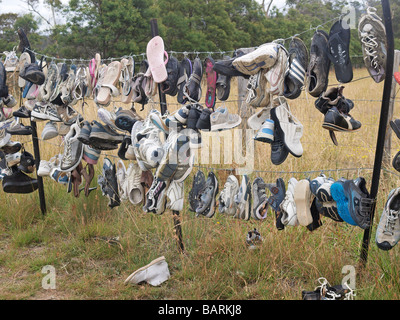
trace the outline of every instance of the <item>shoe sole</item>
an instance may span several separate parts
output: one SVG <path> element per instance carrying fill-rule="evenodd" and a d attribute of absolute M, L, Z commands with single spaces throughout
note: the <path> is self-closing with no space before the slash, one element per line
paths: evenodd
<path fill-rule="evenodd" d="M 313 220 L 310 207 L 311 207 L 311 203 L 310 199 L 312 198 L 312 194 L 310 189 L 308 180 L 300 180 L 297 184 L 295 188 L 294 194 L 294 198 L 296 206 L 296 211 L 297 217 L 299 224 L 303 226 L 307 226 L 311 224 Z"/>
<path fill-rule="evenodd" d="M 113 136 L 109 134 L 102 132 L 91 131 L 91 133 L 89 137 L 89 141 L 102 141 L 111 142 L 122 143 L 123 139 L 123 137 L 121 136 Z"/>
<path fill-rule="evenodd" d="M 62 122 L 62 120 L 58 118 L 49 115 L 45 115 L 45 114 L 33 111 L 31 113 L 31 117 L 33 117 L 37 119 L 44 120 L 48 120 L 58 122 Z"/>
<path fill-rule="evenodd" d="M 140 268 L 134 272 L 130 275 L 128 277 L 124 282 L 124 284 L 128 284 L 133 277 L 140 272 L 144 270 L 145 270 L 151 266 L 160 262 L 165 261 L 165 257 L 163 256 L 154 260 L 147 265 L 143 267 Z"/>
<path fill-rule="evenodd" d="M 345 132 L 355 132 L 359 130 L 361 128 L 355 129 L 346 129 L 344 128 L 330 123 L 324 122 L 322 126 L 324 129 L 336 131 Z"/>
<path fill-rule="evenodd" d="M 339 216 L 346 222 L 354 226 L 357 226 L 350 214 L 348 206 L 349 199 L 345 196 L 344 191 L 343 185 L 334 183 L 331 187 L 331 193 L 333 198 L 336 203 Z"/>
<path fill-rule="evenodd" d="M 27 182 L 28 181 L 20 182 L 15 181 L 11 182 L 7 182 L 3 184 L 3 191 L 6 193 L 15 193 L 24 194 L 34 192 L 38 187 L 38 185 L 37 180 L 33 180 L 37 183 Z"/>
<path fill-rule="evenodd" d="M 241 124 L 241 119 L 236 122 L 232 124 L 229 124 L 223 123 L 215 125 L 211 125 L 211 131 L 227 130 L 232 129 L 236 127 Z"/>

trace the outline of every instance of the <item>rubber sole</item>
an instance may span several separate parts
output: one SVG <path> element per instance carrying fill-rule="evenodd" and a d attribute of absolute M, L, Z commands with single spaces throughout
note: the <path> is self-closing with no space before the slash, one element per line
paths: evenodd
<path fill-rule="evenodd" d="M 295 187 L 294 194 L 294 198 L 296 206 L 296 211 L 297 217 L 299 224 L 303 226 L 307 226 L 311 224 L 313 220 L 311 212 L 312 195 L 309 184 L 309 181 L 304 179 L 299 181 Z"/>

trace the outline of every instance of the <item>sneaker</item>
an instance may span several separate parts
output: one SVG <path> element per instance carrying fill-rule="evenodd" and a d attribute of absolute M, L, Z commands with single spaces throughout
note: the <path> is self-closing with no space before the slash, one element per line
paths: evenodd
<path fill-rule="evenodd" d="M 338 212 L 337 206 L 335 201 L 326 202 L 322 202 L 317 199 L 317 196 L 315 199 L 315 205 L 317 209 L 317 210 L 320 214 L 333 220 L 336 222 L 343 222 L 343 220 L 340 216 Z"/>
<path fill-rule="evenodd" d="M 203 108 L 200 115 L 198 120 L 196 124 L 196 129 L 203 130 L 207 130 L 207 131 L 211 130 L 211 110 L 208 108 Z"/>
<path fill-rule="evenodd" d="M 234 200 L 237 206 L 236 215 L 235 213 L 235 218 L 237 218 L 245 220 L 249 220 L 251 215 L 251 183 L 247 175 L 243 175 L 241 183 L 239 187 L 238 193 L 234 196 Z"/>
<path fill-rule="evenodd" d="M 367 10 L 367 14 L 364 14 L 361 18 L 358 25 L 358 35 L 361 41 L 364 63 L 370 75 L 377 84 L 385 79 L 386 58 L 387 52 L 386 30 L 381 18 L 376 13 L 376 8 L 368 7 Z"/>
<path fill-rule="evenodd" d="M 147 265 L 137 270 L 130 275 L 124 282 L 126 284 L 130 283 L 134 284 L 138 284 L 144 282 L 146 282 L 153 286 L 158 286 L 170 278 L 170 274 L 167 263 L 164 256 L 162 256 L 152 261 Z"/>
<path fill-rule="evenodd" d="M 31 111 L 26 108 L 25 105 L 22 105 L 19 109 L 13 112 L 13 116 L 15 117 L 22 118 L 30 118 L 31 116 Z"/>
<path fill-rule="evenodd" d="M 178 92 L 177 99 L 178 103 L 183 104 L 184 104 L 184 93 L 183 88 L 184 90 L 185 85 L 189 78 L 192 72 L 192 62 L 186 57 L 184 57 L 180 63 L 179 70 L 179 77 L 177 82 Z"/>
<path fill-rule="evenodd" d="M 59 116 L 64 124 L 71 125 L 77 121 L 79 118 L 79 122 L 80 122 L 84 120 L 82 116 L 75 110 L 72 107 L 63 105 L 61 106 L 57 106 L 57 111 Z"/>
<path fill-rule="evenodd" d="M 160 84 L 161 86 L 161 92 L 165 94 L 167 94 L 171 96 L 176 96 L 177 92 L 178 94 L 178 89 L 177 84 L 179 76 L 179 61 L 174 56 L 170 56 L 166 65 L 167 75 L 168 73 L 167 79 Z"/>
<path fill-rule="evenodd" d="M 324 118 L 324 121 L 322 127 L 330 131 L 349 132 L 355 132 L 361 128 L 361 122 L 356 120 L 349 114 L 341 111 L 335 106 L 328 110 Z"/>
<path fill-rule="evenodd" d="M 248 245 L 249 249 L 255 249 L 261 242 L 262 244 L 263 239 L 261 235 L 257 229 L 255 227 L 254 230 L 252 230 L 247 233 L 246 240 L 246 244 Z"/>
<path fill-rule="evenodd" d="M 4 66 L 2 62 L 0 60 L 0 98 L 3 98 L 8 96 L 8 86 L 6 85 L 7 79 L 6 71 Z"/>
<path fill-rule="evenodd" d="M 300 96 L 302 88 L 304 86 L 306 70 L 308 62 L 308 51 L 306 47 L 301 39 L 297 37 L 293 37 L 289 44 L 288 54 L 289 58 L 289 65 L 288 70 L 285 76 L 284 83 L 284 90 L 283 94 L 286 98 L 291 99 L 295 99 Z"/>
<path fill-rule="evenodd" d="M 8 72 L 12 72 L 16 70 L 17 69 L 19 60 L 16 54 L 15 50 L 13 50 L 9 52 L 7 51 L 6 51 L 2 53 L 6 55 L 4 62 L 4 66 L 6 71 Z"/>
<path fill-rule="evenodd" d="M 47 103 L 43 105 L 39 104 L 35 104 L 35 105 L 31 113 L 31 117 L 35 120 L 37 119 L 42 120 L 48 120 L 58 122 L 62 122 L 62 119 L 60 118 L 56 109 L 53 105 Z"/>
<path fill-rule="evenodd" d="M 328 80 L 330 65 L 330 61 L 327 54 L 328 46 L 328 40 L 329 36 L 325 31 L 321 30 L 317 30 L 313 35 L 310 49 L 310 59 L 307 70 L 306 82 L 305 86 L 307 91 L 311 96 L 315 97 L 319 97 L 322 93 L 326 91 L 328 84 Z"/>
<path fill-rule="evenodd" d="M 278 129 L 277 123 L 279 120 L 275 113 L 275 109 L 274 107 L 271 111 L 271 119 L 274 123 L 274 131 L 273 140 L 269 143 L 271 143 L 271 162 L 275 165 L 279 165 L 283 163 L 287 158 L 289 154 L 289 150 L 286 146 L 284 142 L 284 136 L 282 135 L 282 131 Z M 271 133 L 268 131 L 266 131 L 267 135 L 266 141 L 270 142 L 269 141 L 268 136 Z M 271 122 L 266 124 L 267 125 L 272 126 Z"/>
<path fill-rule="evenodd" d="M 102 174 L 98 176 L 98 183 L 101 188 L 102 194 L 109 199 L 108 206 L 111 208 L 113 208 L 120 205 L 120 200 L 118 192 L 118 187 L 116 175 L 116 169 L 115 164 L 112 163 L 108 158 L 104 158 L 102 172 Z"/>
<path fill-rule="evenodd" d="M 192 129 L 195 130 L 197 129 L 196 126 L 202 112 L 201 110 L 203 110 L 196 104 L 192 105 L 191 106 L 188 115 L 186 124 L 188 129 Z"/>
<path fill-rule="evenodd" d="M 352 289 L 345 283 L 341 285 L 330 286 L 329 282 L 324 278 L 319 278 L 318 281 L 321 284 L 313 290 L 315 291 L 310 291 L 302 290 L 302 299 L 305 300 L 353 300 L 355 295 Z"/>
<path fill-rule="evenodd" d="M 234 216 L 236 212 L 237 207 L 235 201 L 234 202 L 234 197 L 237 193 L 239 188 L 239 183 L 237 179 L 234 175 L 229 175 L 224 185 L 224 187 L 220 194 L 218 198 L 219 207 L 218 208 L 220 213 L 224 213 L 230 216 Z"/>
<path fill-rule="evenodd" d="M 18 170 L 8 176 L 8 175 L 4 176 L 2 181 L 3 191 L 6 193 L 10 193 L 25 194 L 33 192 L 38 188 L 38 180 L 30 177 L 20 170 Z"/>
<path fill-rule="evenodd" d="M 12 141 L 10 140 L 9 142 L 2 147 L 0 149 L 6 154 L 12 154 L 20 151 L 22 147 L 22 145 L 21 143 L 16 141 Z"/>
<path fill-rule="evenodd" d="M 247 90 L 248 90 L 246 98 L 246 103 L 255 108 L 262 107 L 267 107 L 270 102 L 270 94 L 267 89 L 267 79 L 265 75 L 268 70 L 262 69 L 257 74 L 251 75 L 248 81 L 247 86 Z"/>
<path fill-rule="evenodd" d="M 152 185 L 146 194 L 146 203 L 142 209 L 146 212 L 152 212 L 156 214 L 160 215 L 164 213 L 166 208 L 166 193 L 170 183 L 170 181 L 163 181 L 159 179 L 154 179 Z"/>
<path fill-rule="evenodd" d="M 49 140 L 54 138 L 58 136 L 58 132 L 57 128 L 52 121 L 48 121 L 50 122 L 47 122 L 43 129 L 41 136 L 42 139 L 45 140 Z"/>
<path fill-rule="evenodd" d="M 68 134 L 64 138 L 64 151 L 63 156 L 60 163 L 60 170 L 66 172 L 74 170 L 80 163 L 83 156 L 83 144 L 77 139 L 79 135 L 80 129 L 78 124 L 72 125 Z"/>
<path fill-rule="evenodd" d="M 199 197 L 201 189 L 202 191 L 205 187 L 206 181 L 204 174 L 201 170 L 198 170 L 194 176 L 191 190 L 189 192 L 189 208 L 192 212 L 196 212 L 196 210 L 200 203 L 200 199 Z"/>
<path fill-rule="evenodd" d="M 11 134 L 7 133 L 6 130 L 8 129 L 4 128 L 2 129 L 0 129 L 0 148 L 4 147 L 10 140 L 11 138 Z"/>
<path fill-rule="evenodd" d="M 231 76 L 228 76 L 218 73 L 217 74 L 216 89 L 216 93 L 217 99 L 221 101 L 225 101 L 229 98 L 231 85 Z M 225 56 L 224 59 L 228 59 L 229 61 L 229 57 Z M 214 70 L 216 69 L 213 66 Z"/>
<path fill-rule="evenodd" d="M 50 176 L 50 175 L 53 170 L 54 169 L 59 167 L 62 156 L 60 153 L 59 155 L 52 157 L 49 161 L 41 159 L 39 165 L 37 172 L 37 175 L 40 176 Z M 58 172 L 61 172 L 59 169 Z"/>
<path fill-rule="evenodd" d="M 135 205 L 141 203 L 143 200 L 144 191 L 143 187 L 141 183 L 141 179 L 142 171 L 136 163 L 130 163 L 126 171 L 125 187 L 124 188 L 126 196 L 131 203 Z"/>
<path fill-rule="evenodd" d="M 294 192 L 294 198 L 296 206 L 297 220 L 298 218 L 299 225 L 306 226 L 310 225 L 314 221 L 311 212 L 311 206 L 313 201 L 315 197 L 312 193 L 310 189 L 310 182 L 306 179 L 298 181 L 295 187 Z"/>
<path fill-rule="evenodd" d="M 389 193 L 388 198 L 382 212 L 379 223 L 377 228 L 376 233 L 375 241 L 379 249 L 387 251 L 393 248 L 397 244 L 400 239 L 400 222 L 399 218 L 400 206 L 400 188 L 395 188 Z"/>
<path fill-rule="evenodd" d="M 120 198 L 120 200 L 127 200 L 127 196 L 125 194 L 126 173 L 126 168 L 122 160 L 120 160 L 117 162 L 116 169 L 116 176 L 118 189 L 118 193 Z"/>
<path fill-rule="evenodd" d="M 111 144 L 117 145 L 123 141 L 123 135 L 119 134 L 108 125 L 104 125 L 94 120 L 93 121 L 91 125 L 91 130 L 89 140 L 91 145 L 95 146 L 99 146 L 102 142 L 107 142 Z"/>
<path fill-rule="evenodd" d="M 169 209 L 173 211 L 181 211 L 183 210 L 184 200 L 184 181 L 180 182 L 173 180 L 168 187 L 166 195 L 167 197 L 166 209 Z"/>
<path fill-rule="evenodd" d="M 137 120 L 142 120 L 137 114 L 133 108 L 127 110 L 125 109 L 121 109 L 117 111 L 115 115 L 116 115 L 114 122 L 116 127 L 120 128 L 119 129 L 128 131 L 130 133 L 132 129 L 132 127 Z"/>
<path fill-rule="evenodd" d="M 9 154 L 5 154 L 5 158 L 7 163 L 7 166 L 11 168 L 11 167 L 20 163 L 21 158 L 21 154 L 20 152 L 16 152 L 16 153 Z"/>
<path fill-rule="evenodd" d="M 101 154 L 101 151 L 89 145 L 84 144 L 83 147 L 83 160 L 85 160 L 88 164 L 92 164 L 93 165 L 97 164 L 99 158 Z"/>
<path fill-rule="evenodd" d="M 218 107 L 210 116 L 211 131 L 216 131 L 227 130 L 232 129 L 236 127 L 240 124 L 242 120 L 240 116 L 236 114 L 230 114 L 227 108 L 225 107 Z"/>
<path fill-rule="evenodd" d="M 210 171 L 207 178 L 204 189 L 200 191 L 198 195 L 199 203 L 196 209 L 196 217 L 200 214 L 204 216 L 209 218 L 213 217 L 215 213 L 216 195 L 218 192 L 218 181 L 214 173 Z"/>
<path fill-rule="evenodd" d="M 281 203 L 280 206 L 282 213 L 281 221 L 283 225 L 295 226 L 299 225 L 299 223 L 297 217 L 296 202 L 295 204 L 294 194 L 296 186 L 298 183 L 297 179 L 293 178 L 289 178 L 287 189 L 285 195 L 285 197 Z"/>
<path fill-rule="evenodd" d="M 291 112 L 289 106 L 284 98 L 280 97 L 273 101 L 280 104 L 272 110 L 271 117 L 273 112 L 273 117 L 274 123 L 280 136 L 283 137 L 283 141 L 286 147 L 291 154 L 296 157 L 301 157 L 303 153 L 303 148 L 301 144 L 300 140 L 303 135 L 303 126 L 294 116 Z"/>
<path fill-rule="evenodd" d="M 3 102 L 6 107 L 8 108 L 12 108 L 16 106 L 17 104 L 17 102 L 15 98 L 10 94 L 8 94 L 8 96 L 4 98 L 3 97 Z"/>
<path fill-rule="evenodd" d="M 85 121 L 82 122 L 82 126 L 79 134 L 77 138 L 80 141 L 84 144 L 86 145 L 90 145 L 90 135 L 92 128 L 90 122 L 85 120 Z"/>
<path fill-rule="evenodd" d="M 254 138 L 254 140 L 263 142 L 268 143 L 272 143 L 274 140 L 275 125 L 273 120 L 269 119 L 266 119 L 261 126 L 256 135 Z"/>
<path fill-rule="evenodd" d="M 268 82 L 267 88 L 267 92 L 271 95 L 275 95 L 279 96 L 283 95 L 284 89 L 284 84 L 285 76 L 288 70 L 289 65 L 288 62 L 288 53 L 284 46 L 279 45 L 278 48 L 279 49 L 276 63 L 264 74 Z"/>
<path fill-rule="evenodd" d="M 308 225 L 306 227 L 309 231 L 313 231 L 322 226 L 322 222 L 320 212 L 317 207 L 316 202 L 317 199 L 314 197 L 310 207 L 310 210 L 312 218 L 312 222 Z"/>
<path fill-rule="evenodd" d="M 271 107 L 263 107 L 263 108 L 248 118 L 247 123 L 249 128 L 253 130 L 260 130 L 262 126 L 267 119 L 270 119 L 270 113 Z"/>
<path fill-rule="evenodd" d="M 262 69 L 268 69 L 272 67 L 276 62 L 278 58 L 278 45 L 274 43 L 265 43 L 253 51 L 243 55 L 234 59 L 232 63 L 235 68 L 242 73 L 249 75 L 253 75 L 257 73 Z"/>
<path fill-rule="evenodd" d="M 190 109 L 190 106 L 182 106 L 174 115 L 175 119 L 181 123 L 181 124 L 186 125 L 187 123 L 188 118 Z"/>
<path fill-rule="evenodd" d="M 23 151 L 21 155 L 20 163 L 19 164 L 18 169 L 26 173 L 33 173 L 35 169 L 35 160 L 32 154 L 26 151 Z"/>
<path fill-rule="evenodd" d="M 280 206 L 285 197 L 286 193 L 286 189 L 285 184 L 282 178 L 278 178 L 275 183 L 269 183 L 265 186 L 270 190 L 271 194 L 267 201 L 269 205 L 275 213 L 276 222 L 276 226 L 278 230 L 283 230 L 284 226 L 281 220 L 282 218 L 282 210 Z"/>
<path fill-rule="evenodd" d="M 11 135 L 31 135 L 33 132 L 33 128 L 30 126 L 25 126 L 19 122 L 5 129 L 6 133 L 10 134 Z"/>
<path fill-rule="evenodd" d="M 268 207 L 267 197 L 265 187 L 266 189 L 266 185 L 264 181 L 261 177 L 257 177 L 253 182 L 251 190 L 252 192 L 252 204 L 251 217 L 257 220 L 261 220 L 265 219 L 267 215 L 266 215 Z"/>
<path fill-rule="evenodd" d="M 186 98 L 184 100 L 185 103 L 189 101 L 192 102 L 196 102 L 200 101 L 201 95 L 201 82 L 203 74 L 202 62 L 199 58 L 195 58 L 193 64 L 193 71 L 185 85 L 183 91 L 184 89 L 184 94 Z"/>

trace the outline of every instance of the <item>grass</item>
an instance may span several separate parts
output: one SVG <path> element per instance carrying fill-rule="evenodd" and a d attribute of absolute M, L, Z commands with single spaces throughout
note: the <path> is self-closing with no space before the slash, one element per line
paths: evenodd
<path fill-rule="evenodd" d="M 276 229 L 273 214 L 269 213 L 266 221 L 236 220 L 218 213 L 211 219 L 197 217 L 189 210 L 187 200 L 181 216 L 185 254 L 179 254 L 171 211 L 160 216 L 143 212 L 141 207 L 125 202 L 113 210 L 107 207 L 108 200 L 97 189 L 87 197 L 74 198 L 66 189 L 48 178 L 44 179 L 47 210 L 45 217 L 41 214 L 37 192 L 27 195 L 11 195 L 0 192 L 2 204 L 0 208 L 0 299 L 139 299 L 160 300 L 164 299 L 213 300 L 220 299 L 301 300 L 301 290 L 313 290 L 318 284 L 317 279 L 324 276 L 332 285 L 342 283 L 342 268 L 347 265 L 356 266 L 356 298 L 360 300 L 396 300 L 400 298 L 399 278 L 400 274 L 400 256 L 398 246 L 387 252 L 379 250 L 374 242 L 376 227 L 389 190 L 399 185 L 399 176 L 383 171 L 381 179 L 367 265 L 364 269 L 357 269 L 363 232 L 360 228 L 323 218 L 323 225 L 312 233 L 303 227 L 288 227 L 281 232 Z M 289 157 L 279 168 L 270 163 L 270 145 L 255 143 L 256 156 L 253 167 L 269 172 L 252 173 L 253 180 L 258 174 L 271 183 L 281 176 L 286 182 L 292 175 L 299 179 L 319 174 L 284 173 L 290 171 L 335 170 L 325 172 L 335 178 L 364 176 L 370 187 L 372 171 L 363 169 L 344 171 L 335 171 L 342 168 L 372 168 L 373 164 L 383 85 L 374 83 L 370 78 L 346 84 L 344 95 L 356 102 L 352 115 L 364 125 L 358 133 L 338 134 L 339 146 L 334 146 L 327 132 L 321 126 L 323 116 L 314 107 L 314 98 L 302 94 L 300 98 L 289 103 L 293 112 L 304 125 L 304 155 L 300 158 Z M 129 274 L 161 255 L 166 257 L 171 275 L 170 279 L 157 288 L 147 285 L 125 286 L 124 281 Z M 41 159 L 48 159 L 63 150 L 59 137 L 48 142 L 40 141 Z M 44 275 L 40 272 L 45 265 L 54 265 L 56 272 L 56 290 L 44 290 L 41 285 Z M 249 250 L 245 244 L 246 233 L 256 227 L 264 238 L 263 244 L 256 250 Z M 84 118 L 93 119 L 96 114 L 95 106 L 84 106 Z M 230 171 L 217 171 L 221 191 Z M 178 107 L 175 97 L 168 97 L 169 110 L 174 111 Z M 224 102 L 232 112 L 238 112 L 237 101 Z M 233 80 L 230 100 L 237 100 L 237 85 Z M 354 80 L 368 75 L 366 70 L 355 70 Z M 186 196 L 191 187 L 194 170 L 185 183 Z M 112 237 L 119 237 L 120 245 L 104 241 Z M 393 139 L 392 156 L 399 148 L 399 143 Z M 205 166 L 228 168 L 233 165 L 201 164 Z M 94 182 L 101 171 L 102 160 L 98 162 Z M 140 114 L 145 115 L 152 106 L 147 104 Z M 32 144 L 25 140 L 25 148 L 32 152 Z M 331 71 L 330 84 L 336 83 Z M 38 123 L 39 135 L 44 124 Z M 215 144 L 211 137 L 209 143 Z"/>

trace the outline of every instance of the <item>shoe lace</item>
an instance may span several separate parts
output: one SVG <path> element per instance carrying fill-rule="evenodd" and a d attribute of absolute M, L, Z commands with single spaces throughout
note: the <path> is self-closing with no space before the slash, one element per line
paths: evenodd
<path fill-rule="evenodd" d="M 393 235 L 396 222 L 399 216 L 398 213 L 398 211 L 393 210 L 389 210 L 389 212 L 386 221 L 384 231 L 385 234 Z"/>
<path fill-rule="evenodd" d="M 378 47 L 378 43 L 375 36 L 370 34 L 365 34 L 367 35 L 362 36 L 361 41 L 364 45 L 364 50 L 366 55 L 370 62 L 371 67 L 372 67 L 377 71 L 379 71 L 379 67 L 377 51 L 376 48 Z"/>
<path fill-rule="evenodd" d="M 64 164 L 68 165 L 72 163 L 72 146 L 70 140 L 68 139 L 69 140 L 65 140 L 64 155 L 62 160 Z"/>
<path fill-rule="evenodd" d="M 257 79 L 258 75 L 256 73 L 255 75 L 251 75 L 248 81 L 247 88 L 248 91 L 246 99 L 246 103 L 250 103 L 256 96 L 255 90 L 257 86 Z"/>

